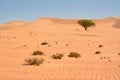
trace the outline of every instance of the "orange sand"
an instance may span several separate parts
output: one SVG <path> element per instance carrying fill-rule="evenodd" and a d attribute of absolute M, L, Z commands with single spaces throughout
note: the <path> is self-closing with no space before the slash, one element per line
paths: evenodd
<path fill-rule="evenodd" d="M 84 28 L 77 24 L 77 19 L 68 19 L 48 18 L 41 18 L 31 22 L 16 21 L 10 22 L 6 24 L 0 26 L 0 80 L 120 80 L 120 55 L 117 54 L 120 53 L 120 32 L 119 25 L 117 28 L 112 25 L 114 25 L 120 21 L 120 19 L 118 18 L 111 18 L 92 20 L 96 23 L 96 27 L 90 28 L 89 27 L 87 31 L 84 31 Z M 24 65 L 25 63 L 24 59 L 30 58 L 35 56 L 30 55 L 37 50 L 43 51 L 46 54 L 42 56 L 36 56 L 36 57 L 45 59 L 44 63 L 38 66 L 34 66 Z M 71 51 L 74 51 L 79 53 L 83 56 L 77 59 L 73 58 L 69 58 L 68 55 Z M 60 60 L 55 60 L 51 58 L 51 54 L 52 55 L 57 53 L 63 53 L 64 57 Z M 49 47 L 46 45 L 42 45 L 40 44 L 45 41 L 48 42 L 51 47 Z M 103 53 L 99 54 L 93 54 L 97 51 L 101 51 Z M 99 48 L 98 45 L 103 45 L 103 47 Z M 101 57 L 106 59 L 100 59 Z"/>

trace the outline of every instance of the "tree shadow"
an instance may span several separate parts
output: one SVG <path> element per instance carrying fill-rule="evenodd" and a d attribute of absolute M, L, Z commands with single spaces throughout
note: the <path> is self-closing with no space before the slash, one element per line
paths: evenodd
<path fill-rule="evenodd" d="M 99 35 L 91 34 L 72 34 L 70 35 L 80 36 L 84 36 L 91 37 L 95 37 Z"/>

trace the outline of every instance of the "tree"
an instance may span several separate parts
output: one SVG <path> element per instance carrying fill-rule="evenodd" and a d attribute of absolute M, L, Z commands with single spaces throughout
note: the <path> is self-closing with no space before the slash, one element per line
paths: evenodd
<path fill-rule="evenodd" d="M 78 24 L 83 25 L 81 26 L 85 28 L 85 32 L 86 31 L 88 27 L 95 26 L 95 24 L 92 20 L 88 20 L 86 19 L 84 20 L 80 20 L 79 19 Z"/>

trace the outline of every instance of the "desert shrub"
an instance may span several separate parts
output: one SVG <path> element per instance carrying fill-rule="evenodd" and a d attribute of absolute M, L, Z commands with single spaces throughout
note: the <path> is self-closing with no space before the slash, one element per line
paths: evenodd
<path fill-rule="evenodd" d="M 48 47 L 51 47 L 51 45 L 48 45 Z"/>
<path fill-rule="evenodd" d="M 38 66 L 44 62 L 45 60 L 41 58 L 42 59 L 34 58 L 27 58 L 29 59 L 25 59 L 26 64 L 29 65 L 33 65 Z"/>
<path fill-rule="evenodd" d="M 52 55 L 53 60 L 54 59 L 63 59 L 61 58 L 65 55 L 58 53 L 54 55 Z"/>
<path fill-rule="evenodd" d="M 69 52 L 71 53 L 67 56 L 72 57 L 74 57 L 77 58 L 82 56 L 78 53 L 76 52 Z"/>
<path fill-rule="evenodd" d="M 42 42 L 41 45 L 48 45 L 48 42 Z"/>
<path fill-rule="evenodd" d="M 101 54 L 101 51 L 96 51 L 95 54 Z"/>
<path fill-rule="evenodd" d="M 32 55 L 42 55 L 45 54 L 41 51 L 34 51 Z"/>
<path fill-rule="evenodd" d="M 98 47 L 103 47 L 103 45 L 99 45 Z"/>

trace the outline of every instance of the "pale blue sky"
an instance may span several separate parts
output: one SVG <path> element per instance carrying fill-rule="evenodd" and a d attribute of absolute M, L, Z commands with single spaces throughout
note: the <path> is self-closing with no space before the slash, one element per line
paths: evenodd
<path fill-rule="evenodd" d="M 34 20 L 41 17 L 50 17 L 67 18 L 103 18 L 111 16 L 120 16 L 120 0 L 0 0 L 0 23 L 3 23 L 14 20 L 22 20 L 29 21 Z"/>

